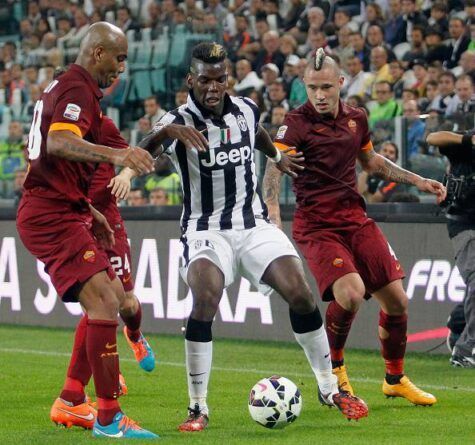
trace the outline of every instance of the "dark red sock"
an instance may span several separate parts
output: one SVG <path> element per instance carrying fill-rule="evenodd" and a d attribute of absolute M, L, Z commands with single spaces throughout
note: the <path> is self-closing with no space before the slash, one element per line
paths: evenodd
<path fill-rule="evenodd" d="M 407 321 L 407 314 L 393 316 L 385 314 L 381 309 L 380 313 L 379 326 L 385 330 L 390 335 L 384 339 L 380 337 L 382 355 L 385 361 L 386 371 L 387 374 L 396 375 L 400 375 L 404 374 L 404 359 L 406 347 Z"/>
<path fill-rule="evenodd" d="M 340 362 L 339 364 L 343 363 L 344 348 L 354 317 L 357 314 L 346 310 L 335 301 L 332 301 L 328 306 L 326 313 L 326 327 L 330 348 L 332 362 Z"/>
<path fill-rule="evenodd" d="M 117 399 L 120 393 L 119 384 L 119 358 L 117 350 L 117 322 L 106 320 L 89 320 L 87 326 L 87 337 L 86 342 L 88 359 L 92 370 L 97 398 L 105 400 L 108 407 L 102 409 L 105 412 L 101 413 L 101 405 L 98 408 L 98 418 L 101 424 L 105 425 L 111 423 L 113 417 L 120 409 Z"/>
<path fill-rule="evenodd" d="M 97 398 L 98 410 L 98 422 L 104 426 L 112 423 L 113 419 L 117 412 L 121 411 L 118 401 L 115 399 L 103 399 L 99 397 Z"/>
<path fill-rule="evenodd" d="M 121 317 L 125 324 L 127 328 L 127 335 L 133 342 L 137 342 L 140 338 L 141 333 L 140 330 L 142 314 L 141 306 L 139 302 L 138 308 L 135 314 L 130 316 L 125 316 L 121 314 Z"/>
<path fill-rule="evenodd" d="M 60 398 L 71 403 L 75 406 L 84 402 L 85 396 L 84 388 L 88 383 L 92 374 L 87 356 L 86 345 L 87 323 L 88 319 L 87 315 L 83 315 L 80 320 L 76 328 L 73 348 L 66 379 L 61 393 Z"/>

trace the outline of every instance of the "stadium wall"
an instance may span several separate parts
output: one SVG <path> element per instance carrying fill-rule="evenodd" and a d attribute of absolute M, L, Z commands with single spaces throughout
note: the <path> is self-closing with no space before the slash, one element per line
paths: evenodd
<path fill-rule="evenodd" d="M 386 222 L 391 219 L 402 220 L 401 213 L 392 216 L 387 211 L 384 217 L 380 207 L 380 224 L 406 272 L 405 286 L 410 300 L 409 333 L 409 350 L 427 350 L 442 341 L 446 333 L 445 322 L 453 306 L 464 298 L 465 286 L 454 264 L 451 246 L 443 219 L 431 216 L 433 221 Z M 137 220 L 138 214 L 134 213 L 135 217 L 130 217 L 127 225 L 132 251 L 136 293 L 143 305 L 143 325 L 146 332 L 179 334 L 191 307 L 191 297 L 179 275 L 181 249 L 177 219 L 169 215 L 161 219 Z M 41 263 L 35 260 L 24 248 L 16 232 L 15 221 L 11 218 L 3 218 L 0 223 L 0 323 L 62 327 L 74 327 L 81 310 L 78 304 L 61 304 Z M 214 326 L 215 336 L 264 340 L 293 340 L 287 308 L 279 296 L 264 297 L 253 289 L 246 280 L 240 279 L 224 293 Z M 354 326 L 348 346 L 375 349 L 380 348 L 377 340 L 378 306 L 373 300 L 362 306 Z M 286 221 L 285 230 L 289 235 L 291 222 Z M 147 218 L 146 212 L 141 212 L 142 218 Z M 320 309 L 325 306 L 319 301 Z"/>

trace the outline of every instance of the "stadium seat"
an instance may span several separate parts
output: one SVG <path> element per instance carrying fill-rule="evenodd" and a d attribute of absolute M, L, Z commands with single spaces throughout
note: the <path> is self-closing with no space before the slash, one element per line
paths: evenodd
<path fill-rule="evenodd" d="M 151 58 L 152 54 L 152 46 L 150 43 L 134 42 L 129 45 L 129 69 L 132 73 L 139 70 L 148 70 L 150 67 Z"/>

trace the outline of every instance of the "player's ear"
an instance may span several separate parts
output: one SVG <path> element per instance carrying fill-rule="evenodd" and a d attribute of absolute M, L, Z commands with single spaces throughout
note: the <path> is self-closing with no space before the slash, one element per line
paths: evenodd
<path fill-rule="evenodd" d="M 104 50 L 100 45 L 93 50 L 93 55 L 95 60 L 97 61 L 101 61 L 103 57 L 104 53 Z"/>
<path fill-rule="evenodd" d="M 188 88 L 191 89 L 193 88 L 193 81 L 192 74 L 190 73 L 188 73 L 186 77 L 186 81 L 185 82 Z"/>

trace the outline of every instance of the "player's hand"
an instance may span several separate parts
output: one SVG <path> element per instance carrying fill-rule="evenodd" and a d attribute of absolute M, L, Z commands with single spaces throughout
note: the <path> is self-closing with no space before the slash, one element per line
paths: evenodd
<path fill-rule="evenodd" d="M 208 142 L 204 135 L 193 127 L 186 126 L 182 125 L 173 124 L 169 124 L 161 131 L 165 131 L 167 136 L 172 139 L 176 139 L 180 141 L 184 144 L 187 149 L 191 149 L 195 148 L 199 152 L 206 152 L 208 149 Z"/>
<path fill-rule="evenodd" d="M 267 203 L 268 211 L 268 216 L 271 222 L 276 225 L 276 226 L 282 230 L 282 223 L 280 213 L 280 208 L 279 204 L 272 205 L 268 204 Z"/>
<path fill-rule="evenodd" d="M 104 215 L 101 213 L 91 205 L 89 205 L 93 218 L 92 229 L 95 236 L 101 248 L 109 249 L 113 247 L 115 243 L 114 231 L 113 231 Z"/>
<path fill-rule="evenodd" d="M 110 182 L 107 186 L 107 188 L 111 188 L 111 194 L 115 196 L 118 200 L 124 200 L 128 198 L 131 187 L 131 183 L 130 180 L 125 178 L 119 174 L 113 178 L 112 178 Z"/>
<path fill-rule="evenodd" d="M 118 165 L 122 165 L 130 168 L 134 170 L 140 174 L 148 174 L 154 172 L 154 161 L 151 155 L 145 150 L 139 147 L 130 147 L 120 151 L 124 153 L 122 160 L 122 162 Z"/>
<path fill-rule="evenodd" d="M 419 190 L 426 193 L 430 193 L 436 195 L 436 200 L 438 204 L 445 200 L 447 193 L 445 186 L 439 182 L 435 180 L 424 178 L 420 178 L 422 179 L 415 184 L 418 189 Z"/>
<path fill-rule="evenodd" d="M 294 178 L 298 177 L 298 173 L 303 170 L 304 170 L 304 166 L 302 164 L 305 160 L 302 152 L 296 152 L 294 147 L 289 147 L 285 150 L 281 151 L 281 159 L 277 164 L 276 162 L 276 167 L 282 172 Z"/>

